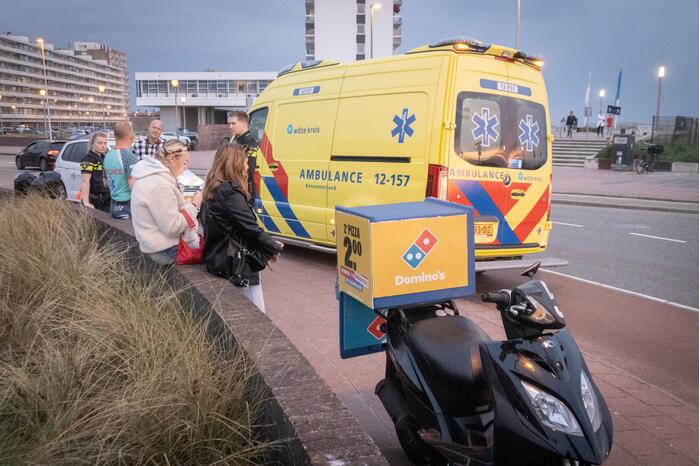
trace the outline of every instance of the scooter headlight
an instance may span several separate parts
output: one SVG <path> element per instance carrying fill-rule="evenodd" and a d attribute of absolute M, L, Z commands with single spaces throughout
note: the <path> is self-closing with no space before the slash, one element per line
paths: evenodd
<path fill-rule="evenodd" d="M 566 405 L 557 398 L 538 388 L 523 381 L 521 382 L 531 401 L 534 410 L 542 423 L 551 428 L 565 433 L 579 436 L 583 436 L 581 429 L 574 415 Z"/>
<path fill-rule="evenodd" d="M 602 416 L 600 410 L 599 404 L 591 383 L 585 373 L 581 371 L 581 392 L 584 406 L 594 431 L 596 431 L 600 428 L 602 421 Z"/>

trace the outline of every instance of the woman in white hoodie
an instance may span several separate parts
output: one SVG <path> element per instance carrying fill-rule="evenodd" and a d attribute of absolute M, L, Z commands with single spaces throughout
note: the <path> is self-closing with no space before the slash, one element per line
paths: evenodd
<path fill-rule="evenodd" d="M 201 201 L 201 193 L 196 193 L 191 202 L 186 202 L 177 184 L 177 177 L 187 169 L 190 155 L 186 146 L 178 140 L 170 140 L 161 147 L 154 158 L 145 158 L 132 167 L 132 177 L 134 181 L 131 198 L 131 208 L 134 231 L 141 250 L 159 264 L 167 265 L 175 262 L 180 237 L 186 232 L 190 232 L 197 227 L 197 214 Z"/>

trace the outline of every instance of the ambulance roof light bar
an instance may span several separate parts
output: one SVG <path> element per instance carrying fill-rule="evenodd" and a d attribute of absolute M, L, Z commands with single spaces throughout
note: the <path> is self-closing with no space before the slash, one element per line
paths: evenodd
<path fill-rule="evenodd" d="M 544 58 L 540 56 L 536 55 L 529 55 L 523 52 L 519 51 L 512 57 L 516 60 L 518 60 L 537 69 L 537 70 L 541 70 L 544 64 Z"/>
<path fill-rule="evenodd" d="M 485 44 L 475 39 L 462 36 L 445 39 L 429 45 L 430 48 L 437 48 L 451 45 L 455 51 L 472 51 L 482 53 L 488 49 L 492 45 L 488 44 Z"/>

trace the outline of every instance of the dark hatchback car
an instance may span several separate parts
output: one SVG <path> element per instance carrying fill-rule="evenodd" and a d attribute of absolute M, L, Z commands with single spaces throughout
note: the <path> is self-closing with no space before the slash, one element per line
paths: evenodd
<path fill-rule="evenodd" d="M 17 169 L 21 170 L 27 167 L 38 167 L 43 171 L 52 170 L 56 159 L 61 149 L 66 142 L 65 140 L 39 140 L 30 144 L 21 151 L 16 157 L 15 161 Z"/>

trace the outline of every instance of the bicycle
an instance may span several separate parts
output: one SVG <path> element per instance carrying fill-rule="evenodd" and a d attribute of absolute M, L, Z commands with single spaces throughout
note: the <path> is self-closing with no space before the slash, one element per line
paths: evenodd
<path fill-rule="evenodd" d="M 635 171 L 639 174 L 649 173 L 653 172 L 658 168 L 659 156 L 663 152 L 664 148 L 663 145 L 655 144 L 647 146 L 647 153 L 635 160 Z"/>

